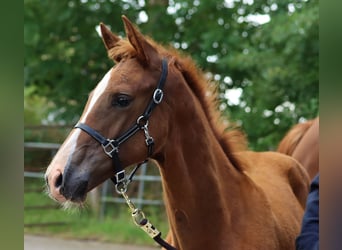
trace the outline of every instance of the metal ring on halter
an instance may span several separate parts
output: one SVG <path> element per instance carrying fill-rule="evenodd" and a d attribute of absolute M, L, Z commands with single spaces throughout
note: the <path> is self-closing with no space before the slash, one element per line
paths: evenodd
<path fill-rule="evenodd" d="M 115 186 L 115 188 L 117 193 L 122 195 L 123 194 L 127 192 L 127 186 L 128 186 L 125 181 L 124 181 L 117 183 Z"/>
<path fill-rule="evenodd" d="M 163 91 L 159 88 L 155 89 L 155 90 L 153 94 L 153 99 L 154 103 L 158 104 L 162 101 L 163 97 Z"/>
<path fill-rule="evenodd" d="M 140 127 L 143 127 L 148 126 L 148 120 L 145 119 L 147 118 L 143 116 L 139 116 L 136 122 Z M 142 121 L 145 123 L 140 122 Z"/>

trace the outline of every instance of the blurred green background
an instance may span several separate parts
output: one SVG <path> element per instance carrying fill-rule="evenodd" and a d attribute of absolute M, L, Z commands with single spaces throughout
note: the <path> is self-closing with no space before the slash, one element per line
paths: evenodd
<path fill-rule="evenodd" d="M 90 92 L 113 63 L 108 59 L 102 42 L 97 31 L 100 22 L 107 24 L 113 32 L 125 37 L 121 16 L 123 14 L 136 24 L 143 33 L 150 36 L 160 43 L 173 46 L 187 54 L 191 55 L 197 64 L 217 85 L 219 93 L 219 107 L 224 115 L 243 128 L 248 137 L 250 148 L 254 150 L 274 150 L 280 140 L 292 125 L 316 117 L 319 113 L 319 9 L 318 0 L 289 0 L 280 1 L 226 0 L 222 1 L 130 0 L 121 1 L 111 0 L 62 0 L 56 1 L 24 0 L 24 141 L 29 142 L 46 142 L 61 143 L 79 117 Z M 104 219 L 99 220 L 98 215 L 88 207 L 79 213 L 68 214 L 57 209 L 50 209 L 41 211 L 25 209 L 23 223 L 28 224 L 53 220 L 66 221 L 65 225 L 46 227 L 25 227 L 25 232 L 36 233 L 58 234 L 68 237 L 92 237 L 103 240 L 112 240 L 109 236 L 115 234 L 118 241 L 149 244 L 150 240 L 130 223 L 126 209 L 120 206 L 112 206 L 107 211 Z M 43 182 L 40 178 L 25 178 L 25 208 L 39 204 L 54 204 L 46 196 L 41 195 Z M 51 152 L 28 150 L 25 154 L 25 169 L 36 171 L 44 171 L 51 158 Z M 147 206 L 147 210 L 154 219 L 154 223 L 166 234 L 167 228 L 163 206 Z M 137 236 L 131 237 L 132 232 L 137 232 Z M 39 190 L 39 194 L 32 191 Z"/>
<path fill-rule="evenodd" d="M 58 1 L 24 0 L 24 7 L 24 89 L 25 125 L 42 124 L 73 124 L 78 120 L 89 93 L 113 63 L 107 58 L 105 50 L 97 31 L 98 23 L 103 22 L 110 26 L 113 32 L 124 36 L 121 14 L 125 15 L 135 22 L 144 34 L 149 35 L 160 43 L 169 44 L 190 55 L 196 62 L 217 84 L 220 94 L 220 109 L 233 121 L 238 123 L 247 133 L 251 148 L 257 150 L 274 149 L 282 136 L 294 123 L 318 116 L 319 48 L 319 11 L 318 0 L 306 0 L 298 1 L 288 0 L 280 1 L 226 0 L 218 1 L 180 0 L 139 1 L 129 0 L 124 1 L 104 0 L 62 0 Z"/>

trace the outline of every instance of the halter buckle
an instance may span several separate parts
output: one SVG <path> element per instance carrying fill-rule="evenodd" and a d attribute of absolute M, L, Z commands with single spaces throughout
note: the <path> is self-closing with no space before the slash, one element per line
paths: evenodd
<path fill-rule="evenodd" d="M 101 144 L 102 147 L 105 153 L 111 158 L 113 157 L 112 153 L 114 152 L 118 153 L 119 149 L 118 151 L 118 145 L 115 145 L 115 140 L 111 140 L 107 139 L 107 142 L 109 142 L 105 145 Z"/>
<path fill-rule="evenodd" d="M 115 175 L 115 176 L 117 183 L 121 183 L 124 182 L 125 178 L 125 170 L 124 170 L 117 172 Z"/>
<path fill-rule="evenodd" d="M 161 102 L 163 98 L 163 91 L 159 88 L 155 89 L 155 90 L 153 94 L 153 99 L 154 103 L 158 104 L 161 103 Z"/>
<path fill-rule="evenodd" d="M 116 191 L 118 194 L 122 194 L 126 192 L 127 190 L 128 183 L 126 182 L 125 171 L 126 170 L 122 170 L 115 174 L 115 179 L 116 183 L 115 186 Z"/>

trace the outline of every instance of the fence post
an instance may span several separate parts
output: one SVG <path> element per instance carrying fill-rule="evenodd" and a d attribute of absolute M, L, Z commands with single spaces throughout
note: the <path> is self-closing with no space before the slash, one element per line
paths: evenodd
<path fill-rule="evenodd" d="M 101 187 L 99 186 L 90 191 L 88 197 L 89 198 L 88 201 L 92 211 L 97 215 L 95 216 L 99 216 L 100 211 L 101 195 Z"/>
<path fill-rule="evenodd" d="M 104 218 L 106 207 L 106 201 L 102 200 L 107 196 L 108 184 L 109 186 L 109 180 L 107 180 L 103 183 L 101 192 L 100 209 L 100 220 L 103 220 Z"/>
<path fill-rule="evenodd" d="M 140 182 L 139 182 L 137 198 L 137 205 L 139 209 L 142 209 L 143 201 L 144 190 L 145 186 L 145 182 L 144 178 L 141 178 Z M 142 177 L 146 175 L 146 171 L 147 163 L 143 163 L 142 167 L 141 165 L 140 176 Z"/>

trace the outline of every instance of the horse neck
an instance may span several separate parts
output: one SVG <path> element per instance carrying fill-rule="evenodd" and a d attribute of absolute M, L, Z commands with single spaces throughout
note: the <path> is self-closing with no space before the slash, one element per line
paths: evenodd
<path fill-rule="evenodd" d="M 231 217 L 240 206 L 236 205 L 241 201 L 242 185 L 241 184 L 245 178 L 231 163 L 222 149 L 213 132 L 208 121 L 205 116 L 198 103 L 194 100 L 196 108 L 187 111 L 184 107 L 172 109 L 175 114 L 170 125 L 171 131 L 167 139 L 168 143 L 165 147 L 163 161 L 159 161 L 163 182 L 163 186 L 167 211 L 171 228 L 174 233 L 179 235 L 175 235 L 176 241 L 182 241 L 182 230 L 188 229 L 185 237 L 190 238 L 203 236 L 207 230 L 214 230 L 211 225 L 218 225 L 223 222 L 228 226 L 231 222 Z M 191 235 L 188 234 L 190 229 Z M 234 207 L 230 205 L 234 203 Z"/>
<path fill-rule="evenodd" d="M 181 126 L 173 125 L 173 132 L 168 138 L 168 142 L 164 152 L 165 158 L 161 166 L 161 173 L 166 185 L 171 190 L 184 190 L 180 193 L 188 192 L 196 196 L 196 190 L 203 190 L 207 193 L 214 189 L 218 185 L 220 185 L 221 181 L 228 182 L 224 185 L 232 184 L 241 179 L 241 173 L 235 168 L 227 157 L 213 133 L 209 125 L 199 119 L 192 118 L 187 121 L 182 120 Z M 200 193 L 203 201 L 203 193 Z M 176 182 L 180 185 L 175 185 Z"/>

